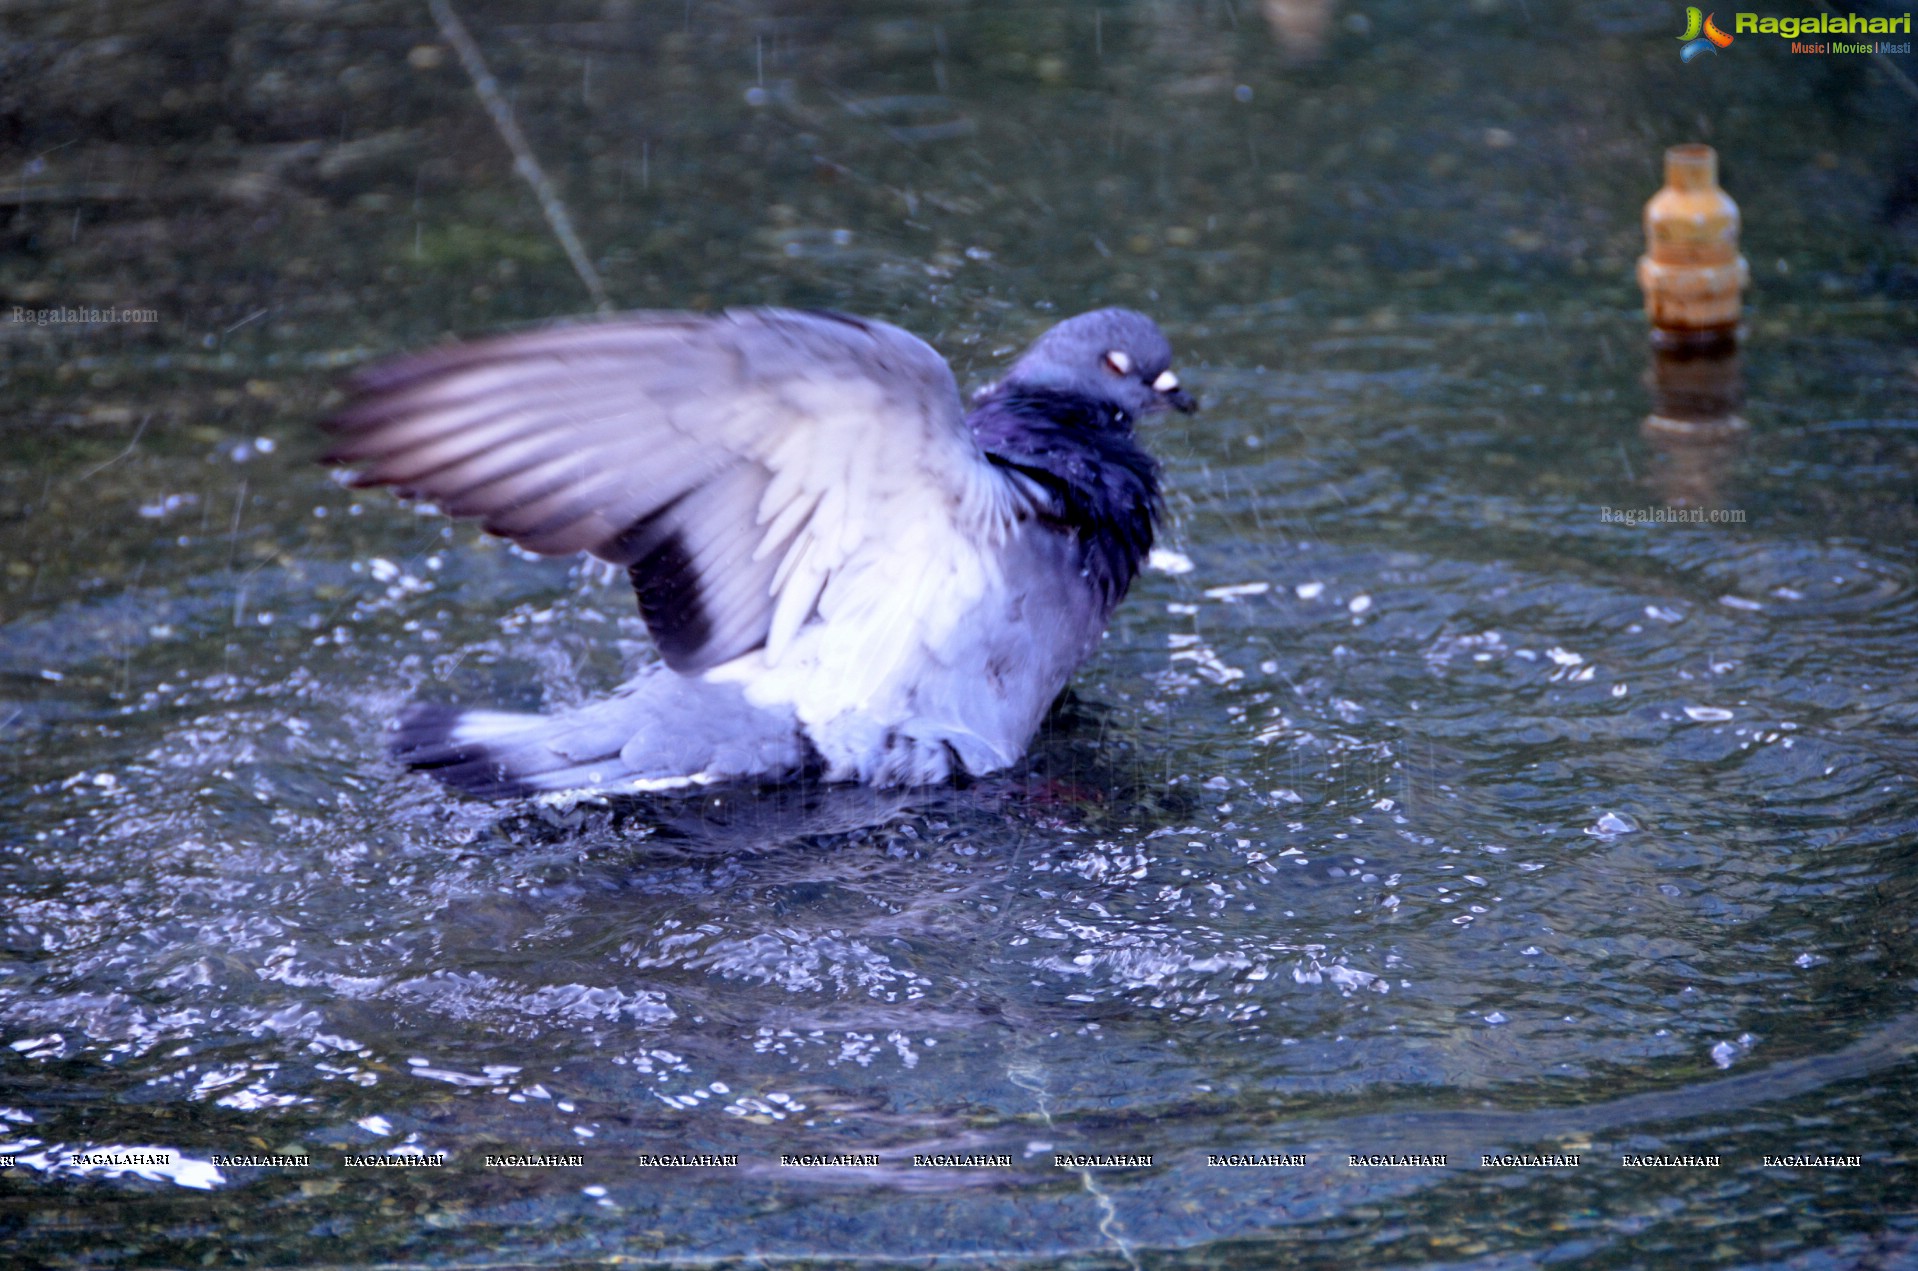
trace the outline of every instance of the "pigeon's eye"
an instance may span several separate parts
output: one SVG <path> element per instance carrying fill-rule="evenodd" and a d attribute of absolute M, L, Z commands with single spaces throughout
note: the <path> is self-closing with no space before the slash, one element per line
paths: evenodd
<path fill-rule="evenodd" d="M 1171 370 L 1165 370 L 1152 383 L 1152 388 L 1162 394 L 1174 392 L 1179 388 L 1179 380 Z"/>
<path fill-rule="evenodd" d="M 1134 368 L 1133 360 L 1124 351 L 1115 349 L 1105 353 L 1102 360 L 1104 365 L 1108 371 L 1116 375 L 1125 376 L 1131 374 Z"/>

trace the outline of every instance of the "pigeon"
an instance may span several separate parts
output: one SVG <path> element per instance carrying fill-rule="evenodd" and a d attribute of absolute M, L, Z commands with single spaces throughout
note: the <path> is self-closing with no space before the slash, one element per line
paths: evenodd
<path fill-rule="evenodd" d="M 1099 309 L 1056 324 L 966 406 L 949 365 L 923 340 L 884 322 L 829 312 L 752 308 L 710 314 L 639 312 L 440 347 L 358 372 L 345 405 L 322 425 L 337 439 L 323 461 L 352 468 L 353 486 L 387 486 L 545 556 L 586 553 L 627 570 L 660 659 L 602 700 L 557 714 L 533 715 L 415 702 L 401 711 L 388 740 L 393 758 L 476 797 L 638 793 L 729 781 L 775 782 L 806 776 L 889 789 L 962 781 L 1014 766 L 1073 672 L 1087 659 L 1149 552 L 1161 506 L 1157 464 L 1135 439 L 1135 424 L 1167 409 L 1197 409 L 1171 368 L 1171 346 L 1152 319 L 1122 308 Z"/>

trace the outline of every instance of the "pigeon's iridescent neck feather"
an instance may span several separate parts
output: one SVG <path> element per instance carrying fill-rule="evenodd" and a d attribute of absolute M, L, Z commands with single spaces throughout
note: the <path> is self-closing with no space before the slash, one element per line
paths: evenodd
<path fill-rule="evenodd" d="M 976 397 L 966 421 L 991 462 L 1020 472 L 1048 489 L 1058 501 L 1057 518 L 1078 537 L 1085 577 L 1096 587 L 1108 612 L 1122 599 L 1152 546 L 1154 525 L 1161 509 L 1157 463 L 1134 440 L 1131 415 L 1113 405 L 1080 395 L 1002 384 Z"/>

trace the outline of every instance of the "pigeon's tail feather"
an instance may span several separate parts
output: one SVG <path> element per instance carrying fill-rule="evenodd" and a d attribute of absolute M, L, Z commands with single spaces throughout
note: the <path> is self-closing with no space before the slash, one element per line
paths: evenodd
<path fill-rule="evenodd" d="M 403 709 L 389 738 L 389 751 L 398 762 L 428 773 L 457 790 L 482 797 L 507 798 L 566 791 L 618 793 L 670 789 L 724 779 L 785 776 L 807 765 L 812 757 L 790 714 L 754 709 L 735 685 L 707 683 L 658 669 L 628 683 L 609 699 L 556 715 L 519 714 L 416 702 Z"/>
<path fill-rule="evenodd" d="M 508 798 L 608 784 L 623 772 L 617 745 L 607 754 L 582 760 L 569 756 L 550 744 L 564 733 L 565 718 L 480 710 L 468 710 L 432 703 L 412 703 L 403 711 L 388 741 L 393 757 L 413 769 L 427 772 L 454 789 L 480 797 Z"/>

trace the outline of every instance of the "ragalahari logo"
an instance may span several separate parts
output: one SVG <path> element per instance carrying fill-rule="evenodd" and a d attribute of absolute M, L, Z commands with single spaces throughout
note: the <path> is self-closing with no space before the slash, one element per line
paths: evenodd
<path fill-rule="evenodd" d="M 1733 37 L 1717 27 L 1713 20 L 1715 14 L 1705 14 L 1695 5 L 1686 8 L 1686 24 L 1684 32 L 1678 37 L 1682 44 L 1680 55 L 1683 62 L 1689 63 L 1702 53 L 1713 52 L 1732 43 Z"/>

